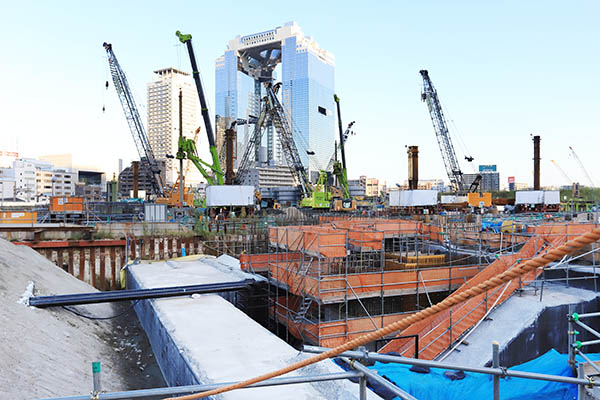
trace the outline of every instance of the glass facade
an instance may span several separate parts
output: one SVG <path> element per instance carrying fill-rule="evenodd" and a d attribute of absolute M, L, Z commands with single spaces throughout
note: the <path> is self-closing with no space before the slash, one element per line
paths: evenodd
<path fill-rule="evenodd" d="M 280 93 L 282 103 L 291 121 L 295 141 L 303 163 L 310 173 L 312 179 L 316 180 L 319 170 L 327 167 L 330 158 L 334 151 L 336 114 L 334 99 L 334 67 L 331 55 L 329 60 L 322 56 L 323 51 L 316 48 L 297 30 L 291 34 L 272 42 L 272 47 L 281 51 L 281 75 L 282 89 Z M 242 118 L 247 119 L 248 115 L 257 116 L 260 110 L 260 97 L 255 94 L 255 82 L 253 78 L 238 70 L 239 61 L 237 50 L 228 49 L 216 62 L 216 109 L 217 119 L 226 118 L 230 121 L 234 118 Z M 263 138 L 262 146 L 269 145 L 275 165 L 283 162 L 284 158 L 279 149 L 276 136 Z M 239 155 L 254 127 L 245 125 L 243 132 L 242 126 L 238 127 Z M 265 39 L 261 39 L 260 45 L 265 47 Z M 289 30 L 296 29 L 294 24 Z"/>
<path fill-rule="evenodd" d="M 260 100 L 255 94 L 255 84 L 253 79 L 237 69 L 238 60 L 234 51 L 227 51 L 224 55 L 216 61 L 215 76 L 216 87 L 215 94 L 215 100 L 217 127 L 217 144 L 220 150 L 223 143 L 225 128 L 235 120 L 239 118 L 247 120 L 250 115 L 257 116 L 260 110 Z M 238 126 L 237 131 L 237 140 L 238 158 L 248 140 L 251 131 L 254 127 L 246 124 Z"/>
<path fill-rule="evenodd" d="M 297 43 L 297 37 L 291 37 L 286 39 L 282 48 L 282 76 L 283 88 L 282 101 L 287 113 L 291 116 L 294 129 L 294 137 L 304 165 L 310 170 L 312 180 L 318 174 L 318 170 L 326 168 L 334 149 L 335 136 L 334 89 L 334 67 L 320 59 L 317 55 Z M 309 156 L 307 150 L 315 154 Z"/>

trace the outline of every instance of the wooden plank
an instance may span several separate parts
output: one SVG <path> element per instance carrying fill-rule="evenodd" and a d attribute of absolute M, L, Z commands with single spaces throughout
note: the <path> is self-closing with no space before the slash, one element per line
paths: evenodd
<path fill-rule="evenodd" d="M 69 248 L 68 251 L 68 272 L 69 274 L 74 275 L 74 253 L 73 248 Z"/>
<path fill-rule="evenodd" d="M 155 260 L 155 239 L 156 238 L 152 237 L 148 240 L 150 240 L 149 247 L 150 254 L 149 255 L 149 259 L 151 260 Z"/>
<path fill-rule="evenodd" d="M 129 242 L 130 250 L 130 258 L 132 261 L 136 259 L 136 243 L 134 238 L 132 237 Z"/>
<path fill-rule="evenodd" d="M 160 260 L 164 260 L 165 259 L 164 238 L 159 238 L 159 258 Z"/>
<path fill-rule="evenodd" d="M 80 280 L 84 281 L 85 260 L 85 250 L 84 248 L 80 248 L 79 253 L 79 276 L 78 276 Z"/>
<path fill-rule="evenodd" d="M 104 291 L 106 288 L 105 260 L 105 248 L 100 248 L 100 278 L 100 290 Z"/>
<path fill-rule="evenodd" d="M 89 262 L 90 270 L 90 283 L 92 287 L 96 288 L 96 248 L 91 246 L 90 251 L 90 258 Z"/>
<path fill-rule="evenodd" d="M 59 249 L 58 251 L 57 249 L 57 260 L 58 266 L 62 269 L 64 269 L 63 256 L 63 249 Z"/>
<path fill-rule="evenodd" d="M 112 272 L 111 275 L 112 279 L 111 280 L 111 289 L 116 291 L 118 278 L 117 274 L 116 253 L 116 248 L 111 246 L 110 251 L 110 263 Z"/>

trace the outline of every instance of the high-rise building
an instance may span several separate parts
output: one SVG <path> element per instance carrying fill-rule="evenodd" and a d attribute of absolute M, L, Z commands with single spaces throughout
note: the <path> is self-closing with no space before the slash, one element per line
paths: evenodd
<path fill-rule="evenodd" d="M 483 171 L 479 174 L 467 174 L 463 174 L 464 184 L 466 188 L 469 188 L 474 181 L 478 175 L 481 175 L 482 178 L 479 184 L 478 190 L 484 192 L 494 191 L 498 191 L 500 187 L 500 181 L 498 172 L 489 172 Z"/>
<path fill-rule="evenodd" d="M 265 95 L 262 83 L 276 80 L 276 67 L 281 63 L 281 79 L 282 83 L 281 100 L 294 130 L 293 135 L 304 166 L 308 169 L 312 179 L 316 180 L 320 169 L 326 167 L 334 149 L 335 134 L 334 71 L 335 63 L 334 56 L 329 52 L 320 48 L 317 42 L 311 36 L 306 36 L 294 21 L 274 29 L 244 36 L 238 36 L 230 41 L 224 54 L 216 60 L 216 119 L 223 122 L 217 125 L 217 143 L 222 143 L 223 129 L 236 119 L 248 119 L 259 114 L 261 98 Z M 277 136 L 273 128 L 268 126 L 261 141 L 261 146 L 266 144 L 269 164 L 282 164 L 285 158 L 278 143 Z M 242 125 L 238 130 L 238 154 L 242 153 L 253 130 L 253 125 Z"/>
<path fill-rule="evenodd" d="M 148 139 L 156 159 L 166 163 L 166 179 L 168 183 L 173 183 L 177 180 L 178 172 L 178 160 L 171 158 L 167 158 L 167 154 L 174 156 L 177 152 L 179 132 L 179 92 L 182 91 L 182 119 L 183 135 L 192 139 L 198 126 L 198 98 L 192 77 L 188 73 L 172 68 L 165 68 L 154 71 L 155 80 L 147 85 L 148 93 Z M 198 175 L 193 172 L 185 178 L 187 182 L 199 180 Z"/>

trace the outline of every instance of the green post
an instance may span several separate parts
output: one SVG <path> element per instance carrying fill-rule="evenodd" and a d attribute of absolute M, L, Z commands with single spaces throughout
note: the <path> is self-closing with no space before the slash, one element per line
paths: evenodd
<path fill-rule="evenodd" d="M 101 378 L 100 380 L 101 372 L 101 364 L 98 360 L 97 362 L 92 362 L 93 384 L 93 391 L 94 395 L 96 395 L 101 392 Z"/>

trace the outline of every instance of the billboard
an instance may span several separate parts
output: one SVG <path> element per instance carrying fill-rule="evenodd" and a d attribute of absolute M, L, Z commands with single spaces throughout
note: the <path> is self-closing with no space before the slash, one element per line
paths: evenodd
<path fill-rule="evenodd" d="M 515 177 L 513 176 L 509 176 L 508 178 L 508 182 L 509 184 L 513 183 L 514 185 L 515 181 Z"/>
<path fill-rule="evenodd" d="M 497 170 L 497 166 L 495 165 L 479 165 L 479 172 L 496 172 Z"/>

